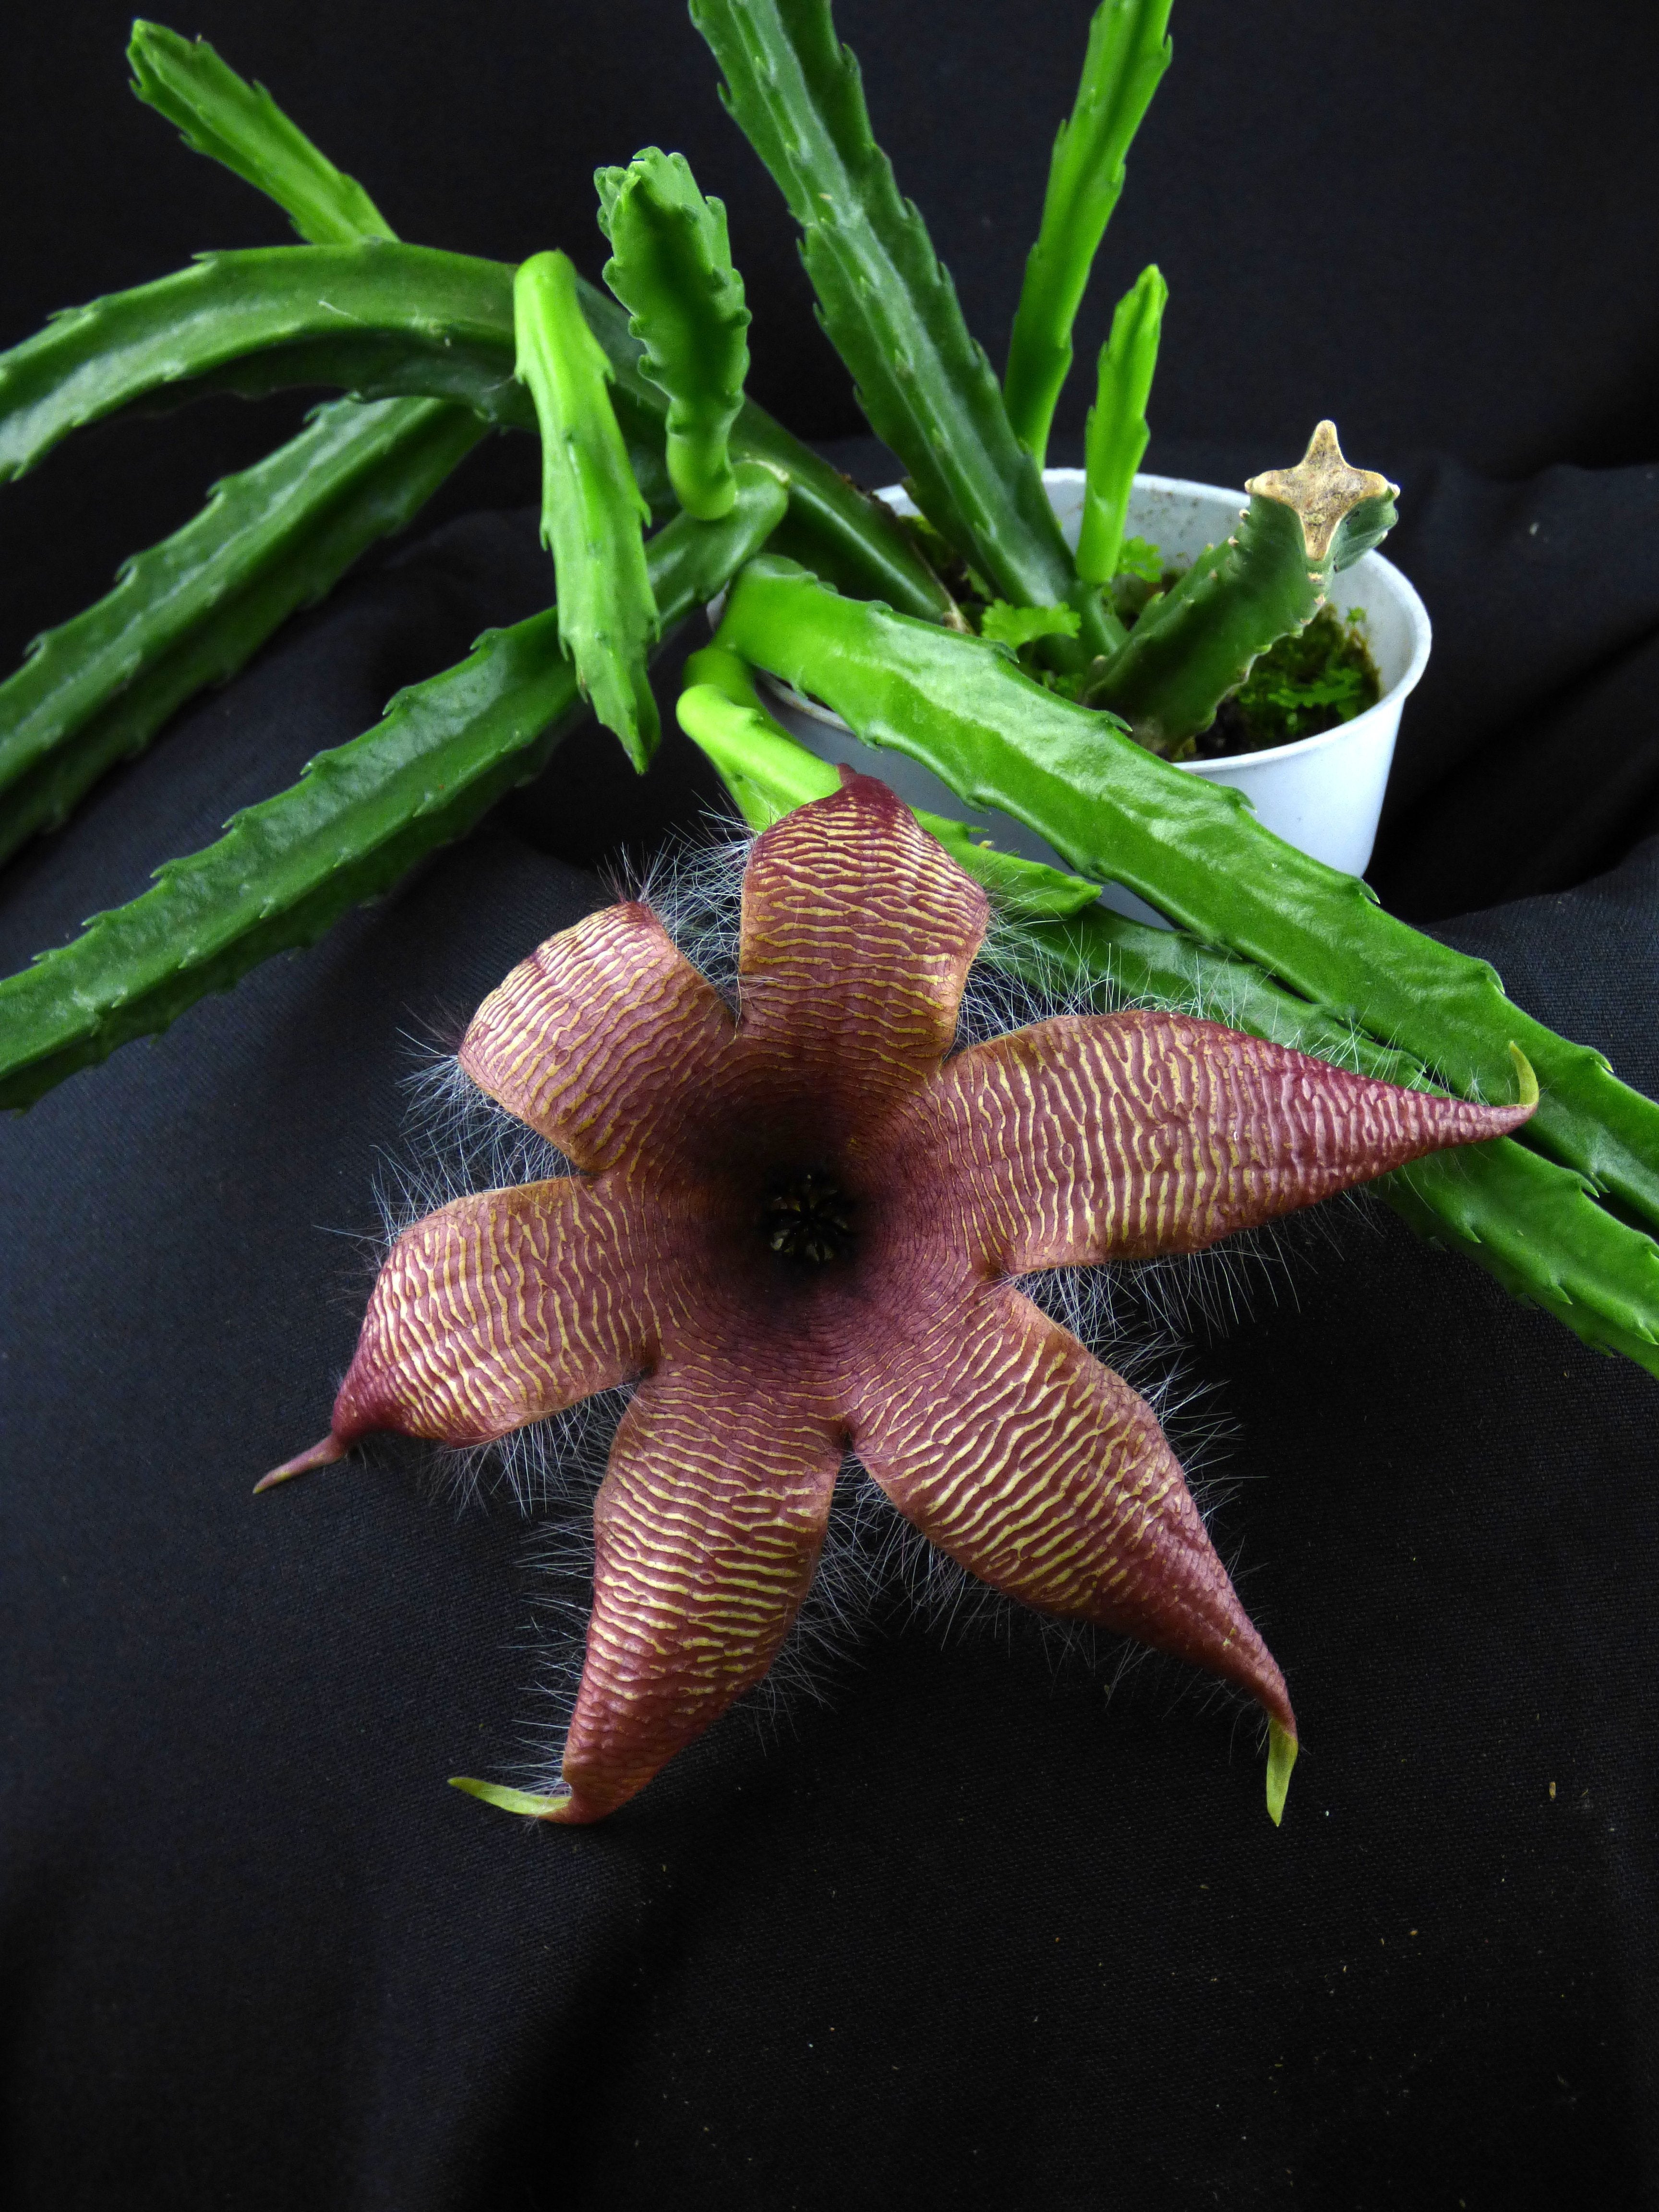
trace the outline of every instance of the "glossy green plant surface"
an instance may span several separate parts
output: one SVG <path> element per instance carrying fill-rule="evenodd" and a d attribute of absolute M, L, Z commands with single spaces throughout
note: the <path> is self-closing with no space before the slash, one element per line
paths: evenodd
<path fill-rule="evenodd" d="M 1659 1227 L 1659 1106 L 1616 1080 L 1600 1054 L 1559 1037 L 1510 1002 L 1489 964 L 1457 953 L 1382 911 L 1365 884 L 1298 852 L 1259 824 L 1242 793 L 1173 769 L 1131 741 L 1109 716 L 1069 704 L 1021 673 L 996 647 L 837 595 L 791 562 L 764 556 L 747 568 L 728 599 L 719 641 L 832 707 L 865 741 L 896 749 L 922 762 L 972 804 L 1007 812 L 1035 831 L 1083 876 L 1121 883 L 1201 940 L 1239 953 L 1334 1018 L 1406 1052 L 1459 1093 L 1505 1097 L 1514 1080 L 1508 1047 L 1516 1043 L 1536 1071 L 1544 1094 L 1526 1138 L 1628 1208 L 1646 1229 Z"/>
<path fill-rule="evenodd" d="M 751 829 L 763 830 L 781 815 L 839 788 L 839 771 L 793 741 L 763 706 L 746 663 L 717 645 L 689 656 L 676 712 L 681 726 L 715 765 Z M 1098 901 L 1098 884 L 1004 853 L 959 823 L 915 809 L 920 822 L 964 868 L 993 891 L 1008 909 L 1034 918 L 1057 919 L 1075 914 Z"/>
<path fill-rule="evenodd" d="M 1013 429 L 1042 468 L 1055 405 L 1073 362 L 1072 332 L 1097 251 L 1123 186 L 1127 152 L 1173 53 L 1166 29 L 1172 0 L 1103 0 L 1091 21 L 1082 76 L 1072 117 L 1060 127 L 1054 149 L 1037 240 L 1030 251 L 1012 329 L 1004 388 Z"/>
<path fill-rule="evenodd" d="M 58 825 L 93 782 L 118 761 L 141 751 L 171 714 L 205 684 L 225 681 L 297 609 L 320 599 L 370 543 L 404 526 L 484 432 L 476 416 L 439 401 L 332 402 L 300 435 L 265 460 L 217 484 L 204 510 L 173 536 L 129 562 L 106 599 L 37 640 L 24 664 L 0 686 L 0 858 L 35 833 Z"/>
<path fill-rule="evenodd" d="M 347 244 L 371 237 L 397 237 L 360 183 L 337 169 L 280 109 L 262 86 L 250 84 L 227 65 L 204 39 L 189 40 L 158 23 L 136 19 L 128 51 L 137 95 L 175 125 L 191 149 L 224 165 L 285 209 L 302 240 L 319 244 Z"/>
<path fill-rule="evenodd" d="M 1173 587 L 1147 605 L 1124 646 L 1089 687 L 1089 702 L 1120 714 L 1141 745 L 1168 758 L 1180 757 L 1192 738 L 1209 726 L 1222 699 L 1243 682 L 1257 658 L 1286 633 L 1302 629 L 1326 601 L 1332 576 L 1380 540 L 1395 519 L 1391 486 L 1370 472 L 1349 469 L 1342 460 L 1331 425 L 1322 424 L 1298 469 L 1255 477 L 1247 488 L 1250 501 L 1232 536 L 1201 552 Z"/>
<path fill-rule="evenodd" d="M 1134 480 L 1151 435 L 1146 411 L 1155 370 L 1168 288 L 1157 265 L 1150 265 L 1117 305 L 1109 339 L 1099 357 L 1097 399 L 1088 416 L 1085 434 L 1085 486 L 1077 555 L 1079 574 L 1096 586 L 1109 584 L 1117 573 Z"/>
<path fill-rule="evenodd" d="M 502 264 L 405 246 L 367 244 L 354 248 L 275 247 L 209 256 L 167 278 L 70 310 L 0 359 L 0 482 L 33 465 L 70 431 L 141 400 L 187 400 L 216 387 L 257 395 L 295 382 L 331 385 L 364 398 L 405 394 L 456 398 L 489 423 L 533 430 L 534 404 L 514 377 L 513 270 Z M 754 403 L 745 399 L 732 433 L 733 459 L 765 461 L 787 475 L 802 540 L 828 547 L 842 572 L 906 612 L 939 616 L 950 610 L 949 596 L 890 518 Z M 639 348 L 622 309 L 593 288 L 578 282 L 584 313 L 615 374 L 614 400 L 640 488 L 659 514 L 674 506 L 662 452 L 667 400 L 637 369 Z"/>
<path fill-rule="evenodd" d="M 374 240 L 355 245 L 276 246 L 205 255 L 176 274 L 64 313 L 0 359 L 0 480 L 24 472 L 67 434 L 143 398 L 191 397 L 206 387 L 258 394 L 298 382 L 335 385 L 366 399 L 408 394 L 460 399 L 488 421 L 536 427 L 531 398 L 514 380 L 512 271 L 499 263 Z"/>
<path fill-rule="evenodd" d="M 714 520 L 729 511 L 737 495 L 729 459 L 729 432 L 740 408 L 749 363 L 744 287 L 732 264 L 724 205 L 701 195 L 684 156 L 647 147 L 625 168 L 601 169 L 595 177 L 601 204 L 600 224 L 613 247 L 604 281 L 630 313 L 629 331 L 641 343 L 640 371 L 665 394 L 666 468 L 681 506 L 698 519 Z"/>
<path fill-rule="evenodd" d="M 1053 640 L 1055 665 L 1075 666 L 1115 648 L 1122 634 L 1093 588 L 1081 585 L 1030 454 L 1018 441 L 985 353 L 967 331 L 951 280 L 936 256 L 919 211 L 898 192 L 889 161 L 873 141 L 854 58 L 839 44 L 825 0 L 692 0 L 691 15 L 724 70 L 726 104 L 778 184 L 803 231 L 802 256 L 818 296 L 825 328 L 855 380 L 860 402 L 872 427 L 901 458 L 921 511 L 1000 595 L 1017 605 L 1075 605 L 1082 619 L 1079 641 Z"/>
<path fill-rule="evenodd" d="M 918 820 L 1020 925 L 992 931 L 986 956 L 1056 996 L 1177 1006 L 1390 1082 L 1436 1089 L 1425 1066 L 1284 988 L 1252 962 L 1203 944 L 1187 933 L 1146 927 L 1099 906 L 1096 884 L 988 847 L 965 825 L 916 809 Z M 1372 1187 L 1422 1236 L 1463 1253 L 1515 1296 L 1549 1311 L 1586 1341 L 1659 1373 L 1659 1244 L 1602 1209 L 1581 1176 L 1508 1138 L 1425 1158 Z M 839 772 L 793 740 L 762 708 L 745 662 L 718 645 L 691 657 L 677 710 L 683 727 L 711 758 L 750 828 L 760 831 L 784 812 L 836 788 Z"/>
<path fill-rule="evenodd" d="M 321 597 L 372 541 L 404 526 L 484 432 L 475 411 L 422 398 L 326 407 L 304 432 L 262 463 L 215 487 L 203 511 L 180 531 L 125 563 L 113 591 L 93 607 L 35 641 L 23 666 L 0 686 L 0 858 L 38 830 L 56 826 L 106 768 L 141 750 L 172 714 L 201 686 L 228 678 L 293 611 Z M 333 167 L 260 90 L 245 84 L 205 44 L 140 22 L 131 49 L 139 95 L 178 124 L 190 145 L 220 160 L 280 201 L 305 237 L 329 241 L 392 234 L 361 186 Z"/>
<path fill-rule="evenodd" d="M 642 530 L 651 514 L 634 477 L 609 393 L 611 364 L 584 319 L 573 265 L 565 254 L 550 251 L 522 264 L 514 281 L 518 376 L 532 394 L 540 426 L 543 461 L 542 542 L 553 554 L 561 638 L 599 720 L 617 735 L 637 771 L 645 772 L 659 739 L 659 722 L 647 667 L 647 653 L 660 627 L 646 565 Z"/>
<path fill-rule="evenodd" d="M 556 609 L 485 636 L 465 662 L 395 698 L 380 724 L 346 744 L 318 756 L 295 786 L 235 816 L 216 843 L 158 869 L 155 887 L 129 904 L 92 919 L 80 937 L 0 983 L 0 1107 L 21 1107 L 134 1036 L 162 1029 L 208 991 L 225 988 L 274 952 L 315 940 L 354 904 L 388 889 L 422 854 L 465 833 L 507 789 L 539 772 L 582 710 L 574 668 L 560 647 Z M 678 621 L 713 598 L 783 514 L 787 494 L 769 471 L 742 471 L 738 506 L 718 524 L 678 517 L 647 547 L 651 586 L 665 623 Z"/>

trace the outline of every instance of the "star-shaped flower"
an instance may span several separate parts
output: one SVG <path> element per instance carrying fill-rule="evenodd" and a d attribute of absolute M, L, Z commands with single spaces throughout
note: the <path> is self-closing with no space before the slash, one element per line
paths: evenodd
<path fill-rule="evenodd" d="M 461 1046 L 461 1065 L 481 1088 L 570 1159 L 572 1176 L 459 1199 L 408 1230 L 382 1268 L 327 1438 L 266 1481 L 338 1458 L 364 1432 L 384 1428 L 464 1446 L 491 1439 L 635 1377 L 595 1505 L 594 1610 L 557 1794 L 484 1793 L 559 1821 L 594 1821 L 628 1800 L 769 1668 L 814 1576 L 838 1470 L 849 1446 L 902 1513 L 974 1576 L 1045 1613 L 1121 1631 L 1204 1667 L 1259 1699 L 1271 1720 L 1270 1802 L 1281 1805 L 1297 1730 L 1282 1674 L 1243 1610 L 1148 1405 L 1016 1287 L 1029 1271 L 1196 1249 L 1437 1148 L 1507 1131 L 1527 1114 L 1398 1089 L 1176 1012 L 1053 1018 L 951 1055 L 959 996 L 988 920 L 985 897 L 882 784 L 844 772 L 844 788 L 778 821 L 754 845 L 744 881 L 737 1012 L 677 948 L 646 904 L 617 904 L 544 943 L 483 1004 Z"/>

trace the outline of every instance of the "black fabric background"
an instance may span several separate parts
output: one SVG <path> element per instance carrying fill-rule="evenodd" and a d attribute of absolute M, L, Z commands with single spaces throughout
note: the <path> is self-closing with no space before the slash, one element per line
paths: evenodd
<path fill-rule="evenodd" d="M 1308 1744 L 1280 1832 L 1266 1821 L 1253 1726 L 1170 1670 L 1139 1669 L 1115 1693 L 1023 1632 L 951 1643 L 901 1617 L 769 1731 L 735 1714 L 615 1820 L 592 1832 L 528 1831 L 442 1788 L 446 1774 L 510 1771 L 535 1708 L 535 1543 L 511 1506 L 434 1504 L 420 1455 L 388 1449 L 252 1503 L 252 1479 L 319 1429 L 360 1317 L 376 1164 L 396 1141 L 415 1038 L 448 1032 L 526 946 L 606 896 L 592 866 L 696 817 L 711 793 L 678 738 L 643 785 L 591 733 L 477 836 L 306 954 L 282 960 L 0 1128 L 0 2201 L 27 2208 L 702 2206 L 1641 2203 L 1659 2194 L 1659 1916 L 1651 1593 L 1659 1561 L 1658 1384 L 1583 1347 L 1373 1209 L 1334 1210 L 1220 1334 L 1196 1328 L 1183 1368 L 1231 1424 L 1217 1532 L 1291 1685 Z M 1156 250 L 1176 286 L 1154 464 L 1225 481 L 1294 448 L 1318 411 L 1407 486 L 1398 550 L 1437 622 L 1431 673 L 1407 713 L 1376 878 L 1390 901 L 1496 961 L 1518 1000 L 1659 1091 L 1659 749 L 1647 675 L 1659 611 L 1650 419 L 1654 26 L 1637 11 L 1471 9 L 1235 11 L 1188 0 L 1176 63 L 1133 169 L 1104 297 Z M 854 430 L 776 222 L 672 7 L 449 11 L 204 8 L 198 20 L 368 180 L 410 234 L 514 256 L 586 220 L 584 172 L 652 136 L 679 144 L 732 201 L 740 258 L 775 323 L 757 343 L 763 397 L 820 435 Z M 376 716 L 386 696 L 546 597 L 530 518 L 486 512 L 383 556 L 0 878 L 0 965 L 15 967 Z M 157 272 L 194 245 L 279 234 L 254 202 L 121 106 L 118 13 L 93 5 L 15 27 L 7 312 L 18 335 L 50 304 Z M 995 352 L 1073 55 L 1086 10 L 844 9 L 887 135 Z M 14 641 L 99 587 L 118 554 L 190 511 L 205 477 L 270 439 L 279 410 L 100 432 L 7 494 Z M 526 447 L 499 442 L 444 511 L 522 502 Z M 1004 91 L 996 131 L 964 126 L 969 85 Z"/>

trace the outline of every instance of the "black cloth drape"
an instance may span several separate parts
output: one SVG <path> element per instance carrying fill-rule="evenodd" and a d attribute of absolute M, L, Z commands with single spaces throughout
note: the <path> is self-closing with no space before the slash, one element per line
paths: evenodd
<path fill-rule="evenodd" d="M 433 1503 L 421 1453 L 387 1448 L 254 1502 L 257 1474 L 320 1431 L 361 1315 L 377 1164 L 398 1142 L 402 1078 L 526 949 L 607 896 L 589 865 L 695 817 L 710 793 L 677 739 L 642 786 L 601 734 L 573 740 L 542 782 L 390 897 L 1 1127 L 0 1692 L 0 2198 L 27 2211 L 685 2206 L 1456 2204 L 1648 2202 L 1659 2159 L 1654 1584 L 1659 1568 L 1658 1383 L 1583 1346 L 1376 1209 L 1334 1209 L 1181 1365 L 1231 1432 L 1212 1453 L 1221 1542 L 1291 1681 L 1307 1741 L 1282 1832 L 1267 1822 L 1252 1724 L 1173 1669 L 1142 1668 L 1113 1692 L 1024 1631 L 951 1640 L 901 1616 L 767 1729 L 736 1714 L 602 1828 L 532 1832 L 443 1788 L 451 1772 L 506 1773 L 520 1757 L 547 1643 L 536 1536 L 508 1504 Z M 1650 829 L 1656 727 L 1638 681 L 1659 594 L 1631 580 L 1655 517 L 1647 477 L 1552 475 L 1502 492 L 1444 463 L 1423 472 L 1401 558 L 1432 596 L 1442 644 L 1407 728 L 1384 873 L 1438 915 L 1535 890 L 1443 927 L 1495 961 L 1521 1001 L 1659 1091 L 1659 838 L 1580 884 Z M 14 967 L 374 717 L 386 696 L 547 595 L 528 517 L 459 521 L 352 582 L 0 878 L 0 957 Z M 1580 547 L 1613 532 L 1631 557 L 1588 613 Z"/>

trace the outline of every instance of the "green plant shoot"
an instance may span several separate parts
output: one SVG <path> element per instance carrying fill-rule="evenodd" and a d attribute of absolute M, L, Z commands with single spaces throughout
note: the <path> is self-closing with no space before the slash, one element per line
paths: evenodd
<path fill-rule="evenodd" d="M 386 890 L 424 854 L 465 833 L 510 788 L 540 771 L 582 713 L 575 672 L 560 641 L 557 611 L 550 609 L 507 629 L 485 633 L 465 660 L 396 696 L 377 726 L 312 761 L 297 784 L 234 816 L 215 844 L 163 865 L 153 888 L 124 906 L 92 918 L 80 936 L 0 982 L 0 1109 L 27 1106 L 76 1069 L 95 1063 L 132 1036 L 161 1030 L 209 991 L 225 988 L 273 953 L 313 941 L 357 902 Z M 711 526 L 678 515 L 651 540 L 647 554 L 654 599 L 671 625 L 708 603 L 774 530 L 784 510 L 786 490 L 770 469 L 750 464 L 739 469 L 739 499 L 728 516 Z"/>
<path fill-rule="evenodd" d="M 204 39 L 189 40 L 160 24 L 137 19 L 128 50 L 137 96 L 174 123 L 190 148 L 223 164 L 283 207 L 301 239 L 315 244 L 348 244 L 372 237 L 396 237 L 361 184 L 335 167 L 280 109 L 261 85 L 251 85 L 224 63 Z"/>
<path fill-rule="evenodd" d="M 1012 329 L 1004 387 L 1008 413 L 1016 434 L 1042 468 L 1055 408 L 1073 361 L 1072 333 L 1096 253 L 1122 189 L 1127 152 L 1173 53 L 1166 29 L 1172 0 L 1103 0 L 1092 21 L 1074 111 L 1056 136 L 1037 240 L 1030 251 Z"/>
<path fill-rule="evenodd" d="M 1147 267 L 1117 305 L 1109 339 L 1099 358 L 1097 401 L 1088 415 L 1085 438 L 1085 490 L 1077 558 L 1079 576 L 1097 585 L 1109 584 L 1118 573 L 1133 482 L 1151 436 L 1146 412 L 1155 368 L 1168 288 L 1156 264 Z"/>
<path fill-rule="evenodd" d="M 606 284 L 630 313 L 629 330 L 641 343 L 641 370 L 667 395 L 666 465 L 675 492 L 685 511 L 703 520 L 716 520 L 729 511 L 737 495 L 728 452 L 729 433 L 742 404 L 749 355 L 745 332 L 750 319 L 741 279 L 731 262 L 725 205 L 700 193 L 684 156 L 647 147 L 624 168 L 601 169 L 595 176 L 601 203 L 600 224 L 614 251 L 603 272 Z"/>
<path fill-rule="evenodd" d="M 404 526 L 485 432 L 473 410 L 428 398 L 325 406 L 304 431 L 262 462 L 214 487 L 202 511 L 174 534 L 125 562 L 114 589 L 90 608 L 35 641 L 23 665 L 0 685 L 0 860 L 36 833 L 56 827 L 107 768 L 142 750 L 170 715 L 205 684 L 228 679 L 295 609 L 321 598 L 371 542 Z M 282 204 L 303 238 L 344 245 L 393 234 L 360 185 L 332 167 L 262 91 L 246 84 L 207 46 L 141 21 L 130 49 L 137 96 L 177 124 L 191 148 L 219 160 Z"/>
<path fill-rule="evenodd" d="M 984 638 L 1016 649 L 1045 637 L 1054 635 L 1074 637 L 1078 634 L 1079 618 L 1076 610 L 1069 606 L 1039 608 L 1014 607 L 1004 600 L 991 601 L 980 617 L 979 634 Z"/>
<path fill-rule="evenodd" d="M 855 380 L 859 400 L 872 426 L 904 463 L 917 505 L 961 556 L 1012 605 L 1073 604 L 1080 615 L 1079 638 L 1048 641 L 1054 665 L 1077 670 L 1121 642 L 1123 632 L 1095 590 L 1080 583 L 1036 466 L 1014 434 L 987 356 L 968 331 L 951 278 L 937 258 L 919 210 L 899 193 L 890 162 L 873 139 L 855 58 L 837 40 L 827 0 L 691 0 L 691 15 L 723 69 L 725 103 L 777 182 L 802 230 L 802 258 L 818 297 L 825 328 Z"/>
<path fill-rule="evenodd" d="M 713 763 L 751 829 L 761 831 L 787 811 L 840 788 L 840 771 L 792 739 L 761 703 L 750 669 L 736 654 L 716 644 L 689 656 L 676 714 L 682 727 Z M 1001 853 L 964 824 L 916 809 L 918 820 L 961 865 L 994 893 L 1004 907 L 1029 918 L 1065 919 L 1097 902 L 1100 886 L 1082 878 Z"/>
<path fill-rule="evenodd" d="M 555 558 L 560 635 L 597 715 L 619 738 L 637 771 L 647 769 L 660 733 L 645 657 L 660 627 L 644 552 L 643 529 L 650 511 L 635 482 L 609 394 L 611 365 L 584 319 L 569 258 L 552 251 L 534 256 L 519 269 L 514 288 L 518 379 L 530 389 L 541 428 L 543 452 L 542 539 Z"/>
<path fill-rule="evenodd" d="M 1251 502 L 1233 537 L 1205 550 L 1169 592 L 1149 603 L 1126 643 L 1088 689 L 1089 703 L 1108 708 L 1125 720 L 1139 744 L 1167 758 L 1181 758 L 1194 736 L 1208 726 L 1222 698 L 1244 681 L 1257 657 L 1287 632 L 1302 629 L 1324 603 L 1332 576 L 1378 542 L 1395 520 L 1394 486 L 1377 473 L 1351 468 L 1340 453 L 1333 423 L 1318 425 L 1304 460 L 1294 469 L 1259 474 L 1246 486 Z"/>
<path fill-rule="evenodd" d="M 337 400 L 319 410 L 305 431 L 260 463 L 216 485 L 204 510 L 173 535 L 125 562 L 113 590 L 94 605 L 35 641 L 27 659 L 0 687 L 0 860 L 37 832 L 57 828 L 97 779 L 119 761 L 141 752 L 170 715 L 205 685 L 228 679 L 295 609 L 319 599 L 369 544 L 404 526 L 484 433 L 471 411 L 441 401 L 401 399 L 362 404 Z"/>

